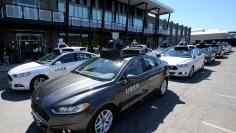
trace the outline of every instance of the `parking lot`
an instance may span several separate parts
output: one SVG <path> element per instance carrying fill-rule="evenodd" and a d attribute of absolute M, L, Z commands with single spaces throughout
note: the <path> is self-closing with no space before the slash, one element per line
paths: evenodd
<path fill-rule="evenodd" d="M 171 78 L 169 84 L 169 91 L 164 97 L 158 98 L 154 97 L 147 100 L 128 110 L 124 113 L 122 115 L 111 131 L 111 133 L 149 133 L 151 132 L 166 133 L 232 133 L 236 132 L 236 66 L 236 52 L 232 52 L 231 54 L 225 55 L 223 59 L 219 59 L 210 66 L 206 66 L 204 70 L 199 72 L 191 79 Z M 30 133 L 41 133 L 42 131 L 33 124 L 33 119 L 31 115 L 30 100 L 31 92 L 20 92 L 10 91 L 8 88 L 6 72 L 0 72 L 0 133 L 21 133 L 25 132 Z M 236 51 L 235 47 L 233 50 Z"/>

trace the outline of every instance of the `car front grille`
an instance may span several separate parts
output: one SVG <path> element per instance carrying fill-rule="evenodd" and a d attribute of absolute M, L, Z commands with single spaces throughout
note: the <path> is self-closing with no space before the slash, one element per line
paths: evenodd
<path fill-rule="evenodd" d="M 8 80 L 11 81 L 12 81 L 12 78 L 9 74 L 8 76 Z"/>
<path fill-rule="evenodd" d="M 170 66 L 172 65 L 168 66 L 170 70 L 177 70 L 179 69 L 175 66 Z"/>
<path fill-rule="evenodd" d="M 37 104 L 32 101 L 31 106 L 32 110 L 40 116 L 40 117 L 46 121 L 47 121 L 51 118 L 37 105 Z"/>

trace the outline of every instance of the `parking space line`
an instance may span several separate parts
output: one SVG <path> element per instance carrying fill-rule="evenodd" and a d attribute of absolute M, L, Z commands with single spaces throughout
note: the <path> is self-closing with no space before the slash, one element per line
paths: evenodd
<path fill-rule="evenodd" d="M 233 131 L 219 126 L 213 124 L 203 121 L 202 120 L 202 124 L 203 124 L 210 127 L 223 131 L 229 133 L 236 133 L 236 132 Z"/>
<path fill-rule="evenodd" d="M 223 97 L 227 98 L 234 99 L 236 100 L 236 97 L 232 96 L 225 95 L 219 94 L 214 94 L 217 96 Z"/>

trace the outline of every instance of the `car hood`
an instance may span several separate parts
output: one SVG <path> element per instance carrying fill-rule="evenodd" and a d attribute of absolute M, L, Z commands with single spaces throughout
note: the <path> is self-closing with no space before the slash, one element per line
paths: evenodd
<path fill-rule="evenodd" d="M 56 79 L 49 82 L 45 83 L 40 87 L 36 90 L 34 92 L 32 97 L 39 105 L 44 106 L 48 106 L 53 104 L 57 104 L 63 101 L 71 98 L 76 95 L 77 99 L 81 93 L 81 95 L 93 89 L 100 88 L 101 88 L 108 82 L 104 82 L 96 80 L 76 74 L 72 73 L 68 75 L 61 78 Z"/>
<path fill-rule="evenodd" d="M 13 68 L 13 69 L 10 70 L 9 73 L 10 74 L 22 73 L 22 72 L 36 68 L 44 66 L 36 62 L 29 62 L 31 63 L 26 63 Z"/>
<path fill-rule="evenodd" d="M 191 58 L 187 58 L 175 57 L 164 56 L 159 59 L 162 60 L 168 63 L 166 64 L 168 65 L 175 65 L 182 64 L 191 60 Z"/>

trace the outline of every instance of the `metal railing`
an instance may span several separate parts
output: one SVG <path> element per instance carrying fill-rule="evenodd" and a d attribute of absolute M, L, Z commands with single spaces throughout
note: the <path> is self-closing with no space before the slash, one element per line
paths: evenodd
<path fill-rule="evenodd" d="M 64 15 L 65 17 L 64 12 L 55 11 L 40 9 L 41 8 L 28 7 L 20 5 L 8 4 L 4 4 L 1 8 L 0 6 L 1 17 L 0 19 L 9 18 L 26 20 L 43 21 L 47 22 L 64 23 L 65 20 Z M 93 28 L 97 28 L 97 29 L 102 27 L 102 22 L 103 21 L 94 19 L 82 18 L 73 16 L 69 16 L 69 25 L 72 26 L 89 27 Z M 108 30 L 112 30 L 125 31 L 126 25 L 121 23 L 104 21 L 104 29 Z M 128 26 L 128 27 L 127 31 L 132 32 L 142 33 L 142 27 L 138 26 Z M 155 30 L 152 28 L 144 28 L 144 33 L 147 34 L 154 34 Z M 169 34 L 167 30 L 160 29 L 160 30 L 156 32 L 158 34 L 167 35 Z"/>
<path fill-rule="evenodd" d="M 54 11 L 44 10 L 37 8 L 23 6 L 19 5 L 15 5 L 5 4 L 2 8 L 2 18 L 8 18 L 19 19 L 34 20 L 39 21 L 37 20 L 44 21 L 50 21 L 54 22 L 63 23 L 64 21 L 64 13 L 62 12 Z"/>

